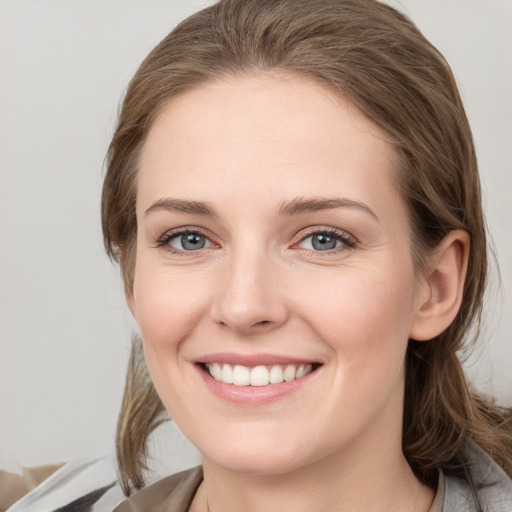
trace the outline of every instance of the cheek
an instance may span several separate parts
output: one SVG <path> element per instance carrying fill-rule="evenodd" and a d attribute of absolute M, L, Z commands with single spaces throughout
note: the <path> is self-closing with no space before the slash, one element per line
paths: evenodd
<path fill-rule="evenodd" d="M 304 315 L 308 318 L 307 323 L 315 329 L 318 336 L 323 339 L 330 348 L 334 356 L 345 368 L 349 367 L 356 373 L 378 372 L 386 367 L 391 371 L 400 367 L 404 357 L 414 310 L 414 275 L 412 267 L 396 266 L 395 271 L 382 274 L 378 272 L 359 272 L 353 269 L 311 284 L 307 308 Z M 316 289 L 322 293 L 312 293 Z"/>
<path fill-rule="evenodd" d="M 413 312 L 414 296 L 414 289 L 412 273 L 408 271 L 391 273 L 387 275 L 377 275 L 349 270 L 333 276 L 328 276 L 322 281 L 318 280 L 309 287 L 308 308 L 324 319 L 322 323 L 327 327 L 331 326 L 333 330 L 340 328 L 366 331 L 377 330 L 399 329 L 408 324 Z"/>
<path fill-rule="evenodd" d="M 182 402 L 183 396 L 188 396 L 183 390 L 183 370 L 186 363 L 183 341 L 196 329 L 205 310 L 205 286 L 201 286 L 184 273 L 180 275 L 167 275 L 165 271 L 155 269 L 154 267 L 141 265 L 137 270 L 133 292 L 134 316 L 143 340 L 145 358 L 151 379 L 170 416 L 179 424 L 186 407 Z"/>
<path fill-rule="evenodd" d="M 146 347 L 159 351 L 175 350 L 184 336 L 192 330 L 205 309 L 206 301 L 205 292 L 208 288 L 204 282 L 198 283 L 193 275 L 186 275 L 186 272 L 171 275 L 150 266 L 144 267 L 141 263 L 135 278 L 133 296 L 134 309 L 133 313 Z"/>

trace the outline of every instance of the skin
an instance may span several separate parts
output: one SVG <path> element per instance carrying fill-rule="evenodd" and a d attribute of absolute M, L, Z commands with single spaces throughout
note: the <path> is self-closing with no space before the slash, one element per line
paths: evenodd
<path fill-rule="evenodd" d="M 349 103 L 312 82 L 292 76 L 231 77 L 193 89 L 169 103 L 153 125 L 142 153 L 137 196 L 138 234 L 134 286 L 126 296 L 143 338 L 148 368 L 156 388 L 171 417 L 202 454 L 205 478 L 190 510 L 221 511 L 428 511 L 434 492 L 416 480 L 401 451 L 405 353 L 409 337 L 426 338 L 442 327 L 429 321 L 434 313 L 457 311 L 464 270 L 464 236 L 453 237 L 439 253 L 440 271 L 434 270 L 430 281 L 415 270 L 411 255 L 410 228 L 406 208 L 393 179 L 393 151 L 380 132 Z M 240 405 L 217 397 L 205 384 L 197 363 L 208 354 L 218 353 L 251 356 L 261 354 L 295 357 L 321 365 L 295 391 L 270 402 Z M 282 214 L 283 205 L 298 199 L 348 199 L 349 205 Z M 204 249 L 185 251 L 178 232 L 185 227 L 206 237 Z M 319 251 L 312 246 L 312 233 L 327 232 L 340 239 L 334 251 Z M 204 202 L 216 215 L 177 209 L 169 200 Z M 457 268 L 458 282 L 443 280 L 443 269 Z M 439 309 L 448 289 L 456 295 L 450 308 Z M 437 282 L 442 283 L 434 301 L 431 291 Z"/>

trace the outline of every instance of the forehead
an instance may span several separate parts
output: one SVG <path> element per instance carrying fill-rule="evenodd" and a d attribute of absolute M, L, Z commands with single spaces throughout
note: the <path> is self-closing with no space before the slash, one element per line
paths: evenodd
<path fill-rule="evenodd" d="M 165 193 L 208 199 L 222 187 L 229 187 L 236 196 L 252 196 L 259 190 L 271 197 L 272 193 L 288 191 L 290 196 L 307 195 L 346 194 L 361 193 L 365 186 L 378 183 L 391 185 L 394 153 L 378 128 L 369 121 L 347 100 L 312 81 L 297 77 L 265 76 L 261 77 L 230 77 L 200 86 L 187 92 L 168 103 L 153 124 L 141 155 L 138 197 L 138 203 L 144 203 Z"/>

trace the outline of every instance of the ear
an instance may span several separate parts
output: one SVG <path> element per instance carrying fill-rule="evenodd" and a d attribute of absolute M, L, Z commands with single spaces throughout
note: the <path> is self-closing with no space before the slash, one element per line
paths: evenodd
<path fill-rule="evenodd" d="M 418 341 L 427 341 L 442 333 L 454 320 L 459 310 L 462 299 L 465 279 L 467 268 L 470 242 L 468 234 L 461 230 L 454 230 L 447 235 L 427 259 L 427 273 L 420 285 L 418 308 L 412 322 L 409 337 Z"/>

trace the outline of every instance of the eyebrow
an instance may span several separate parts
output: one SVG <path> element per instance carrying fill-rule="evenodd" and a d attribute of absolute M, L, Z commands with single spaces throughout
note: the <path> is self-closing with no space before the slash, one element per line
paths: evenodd
<path fill-rule="evenodd" d="M 298 197 L 292 200 L 282 203 L 279 208 L 278 211 L 279 216 L 291 216 L 318 211 L 349 207 L 359 209 L 367 213 L 379 221 L 378 217 L 369 206 L 361 202 L 345 198 L 310 198 Z"/>
<path fill-rule="evenodd" d="M 378 221 L 377 215 L 364 203 L 345 198 L 311 198 L 297 197 L 292 200 L 281 203 L 278 209 L 278 216 L 290 216 L 303 214 L 318 211 L 349 207 L 353 208 L 357 208 L 367 213 L 373 217 Z M 164 198 L 156 201 L 144 212 L 144 217 L 155 211 L 168 210 L 204 216 L 217 217 L 218 215 L 212 204 L 208 202 L 183 200 L 168 198 Z"/>
<path fill-rule="evenodd" d="M 168 198 L 160 199 L 155 202 L 144 212 L 144 216 L 156 211 L 165 210 L 177 211 L 191 214 L 216 217 L 217 213 L 215 209 L 211 203 L 199 201 L 192 201 Z"/>

